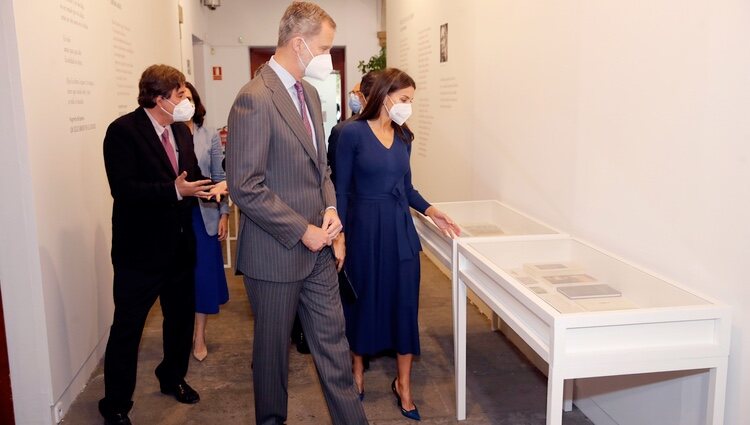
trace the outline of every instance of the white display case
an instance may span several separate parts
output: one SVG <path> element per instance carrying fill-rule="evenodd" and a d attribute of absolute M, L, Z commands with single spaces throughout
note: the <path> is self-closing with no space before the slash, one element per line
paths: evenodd
<path fill-rule="evenodd" d="M 466 418 L 466 292 L 469 287 L 548 364 L 547 424 L 561 425 L 565 380 L 569 379 L 683 370 L 708 369 L 710 378 L 707 405 L 707 423 L 716 425 L 723 424 L 724 403 L 730 334 L 730 312 L 728 307 L 645 271 L 614 256 L 575 239 L 557 237 L 529 240 L 498 237 L 457 240 L 454 277 L 457 281 L 457 302 L 454 313 L 457 414 L 459 421 Z M 543 270 L 562 269 L 561 274 L 551 275 Z M 577 276 L 571 284 L 566 276 Z"/>
<path fill-rule="evenodd" d="M 433 203 L 432 205 L 449 215 L 454 222 L 461 228 L 461 236 L 454 239 L 445 236 L 429 218 L 417 212 L 412 211 L 415 226 L 426 254 L 446 273 L 451 273 L 455 255 L 455 248 L 457 240 L 492 237 L 532 239 L 538 238 L 566 236 L 551 227 L 532 218 L 496 200 L 479 200 Z M 498 330 L 500 326 L 498 317 L 486 309 L 480 308 L 483 312 L 489 316 L 493 330 Z M 454 316 L 457 300 L 456 275 L 451 274 L 452 290 L 452 304 L 454 308 Z M 477 301 L 472 296 L 472 301 Z"/>
<path fill-rule="evenodd" d="M 531 235 L 544 235 L 559 234 L 560 232 L 507 206 L 496 200 L 481 200 L 479 201 L 468 201 L 433 203 L 432 205 L 449 215 L 461 229 L 461 238 Z M 417 212 L 413 212 L 415 226 L 423 245 L 441 265 L 450 270 L 452 265 L 453 251 L 453 241 L 444 235 L 429 218 Z"/>

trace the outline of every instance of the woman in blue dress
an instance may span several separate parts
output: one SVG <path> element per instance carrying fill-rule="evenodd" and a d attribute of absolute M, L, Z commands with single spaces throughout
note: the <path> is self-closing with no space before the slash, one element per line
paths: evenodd
<path fill-rule="evenodd" d="M 409 160 L 413 134 L 404 123 L 410 117 L 416 82 L 403 71 L 392 68 L 383 71 L 372 87 L 366 106 L 359 117 L 341 130 L 336 151 L 336 183 L 338 212 L 345 225 L 343 234 L 346 252 L 345 269 L 357 293 L 356 302 L 344 305 L 347 335 L 353 355 L 353 374 L 360 394 L 364 395 L 363 356 L 392 351 L 397 352 L 397 375 L 391 386 L 402 415 L 419 421 L 420 417 L 411 395 L 410 374 L 414 355 L 419 355 L 418 308 L 420 269 L 419 259 L 420 243 L 409 212 L 410 207 L 430 217 L 445 234 L 452 237 L 459 233 L 459 229 L 448 216 L 429 204 L 412 186 Z M 340 249 L 340 240 L 334 248 Z"/>
<path fill-rule="evenodd" d="M 219 202 L 199 200 L 199 205 L 193 210 L 193 228 L 196 238 L 195 293 L 196 310 L 193 344 L 193 356 L 199 361 L 203 361 L 208 353 L 205 337 L 205 332 L 208 314 L 218 314 L 220 305 L 227 303 L 229 296 L 220 241 L 227 239 L 229 208 L 226 197 Z M 186 122 L 193 135 L 194 149 L 202 175 L 209 176 L 215 182 L 225 182 L 225 173 L 222 166 L 224 156 L 218 132 L 208 130 L 203 124 L 206 111 L 194 86 L 187 81 L 188 92 L 186 96 L 195 106 L 195 112 L 191 121 Z"/>

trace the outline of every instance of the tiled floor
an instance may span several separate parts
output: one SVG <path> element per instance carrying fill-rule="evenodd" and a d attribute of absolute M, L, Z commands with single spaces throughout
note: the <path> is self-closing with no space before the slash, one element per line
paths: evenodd
<path fill-rule="evenodd" d="M 153 371 L 161 356 L 161 314 L 157 305 L 151 313 L 142 341 L 137 385 L 131 419 L 135 425 L 170 424 L 244 425 L 254 423 L 250 364 L 252 333 L 252 317 L 241 279 L 228 273 L 231 299 L 219 315 L 210 317 L 208 326 L 209 356 L 202 364 L 192 359 L 187 380 L 201 394 L 201 402 L 191 406 L 178 404 L 172 397 L 161 395 Z M 474 308 L 469 308 L 468 348 L 468 418 L 463 424 L 529 425 L 545 424 L 546 378 L 519 353 L 501 334 L 490 332 L 489 321 Z M 450 295 L 450 281 L 423 255 L 420 312 L 422 355 L 414 364 L 412 390 L 425 424 L 455 424 L 455 394 L 453 380 L 453 352 Z M 288 424 L 326 424 L 330 421 L 311 358 L 297 353 L 291 348 Z M 374 360 L 365 376 L 366 398 L 363 405 L 372 424 L 415 424 L 400 415 L 390 391 L 390 383 L 395 375 L 395 361 L 388 358 Z M 103 396 L 103 374 L 100 366 L 63 420 L 66 425 L 99 424 L 103 422 L 97 411 L 97 400 Z M 579 410 L 563 414 L 564 425 L 592 424 Z"/>

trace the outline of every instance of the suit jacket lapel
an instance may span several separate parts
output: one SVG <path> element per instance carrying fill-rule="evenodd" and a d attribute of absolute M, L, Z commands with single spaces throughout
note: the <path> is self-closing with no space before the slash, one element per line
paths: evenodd
<path fill-rule="evenodd" d="M 273 102 L 283 119 L 290 127 L 308 155 L 318 164 L 317 154 L 303 122 L 300 113 L 296 108 L 286 88 L 270 66 L 264 66 L 261 71 L 261 75 L 267 87 L 273 92 L 272 97 Z"/>
<path fill-rule="evenodd" d="M 140 113 L 137 115 L 139 123 L 138 130 L 152 149 L 155 155 L 159 158 L 162 165 L 165 169 L 167 171 L 176 178 L 176 174 L 160 140 L 148 116 L 143 108 L 139 108 Z"/>

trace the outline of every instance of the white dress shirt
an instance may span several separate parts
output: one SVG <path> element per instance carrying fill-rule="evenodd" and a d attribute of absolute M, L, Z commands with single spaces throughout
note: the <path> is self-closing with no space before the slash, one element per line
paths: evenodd
<path fill-rule="evenodd" d="M 276 73 L 287 90 L 295 106 L 297 111 L 300 111 L 300 103 L 298 97 L 296 88 L 294 86 L 297 80 L 285 69 L 277 62 L 275 60 L 273 56 L 272 56 L 268 63 L 271 68 Z M 312 134 L 312 140 L 316 153 L 318 148 L 317 146 L 316 139 L 315 127 L 308 108 L 305 104 L 305 112 L 310 123 Z"/>

